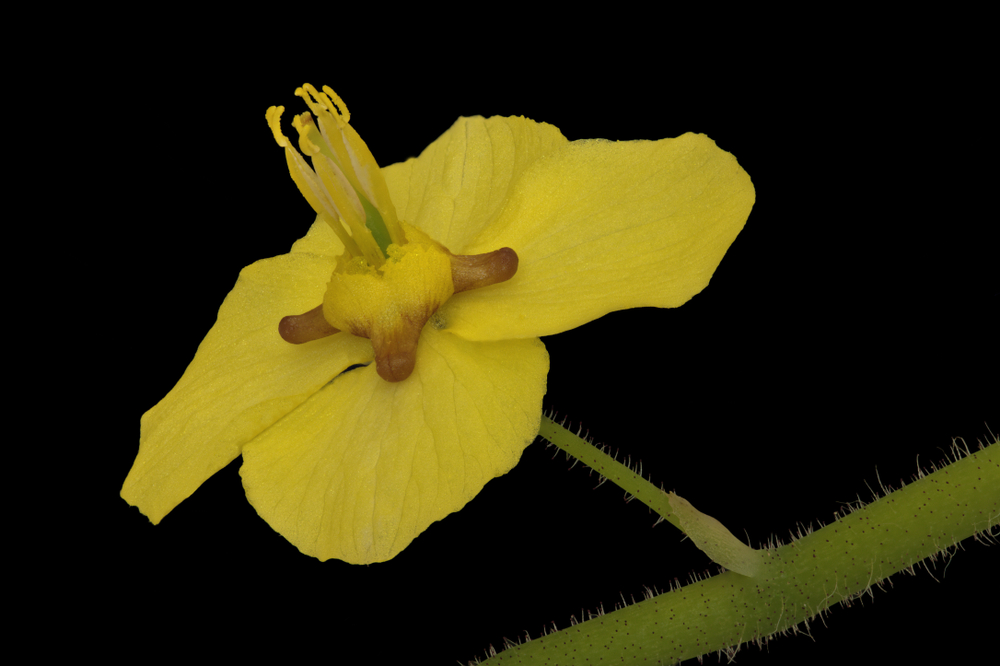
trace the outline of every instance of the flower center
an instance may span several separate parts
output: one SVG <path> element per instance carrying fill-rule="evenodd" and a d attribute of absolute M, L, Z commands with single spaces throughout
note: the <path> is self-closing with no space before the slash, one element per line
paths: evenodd
<path fill-rule="evenodd" d="M 299 134 L 299 147 L 312 159 L 312 169 L 281 132 L 279 121 L 284 107 L 269 107 L 266 117 L 278 144 L 284 148 L 291 176 L 313 209 L 335 232 L 345 248 L 330 279 L 322 304 L 304 314 L 284 317 L 279 324 L 279 335 L 289 343 L 301 344 L 343 331 L 372 340 L 377 372 L 388 382 L 406 380 L 414 370 L 420 333 L 428 320 L 453 294 L 509 280 L 516 272 L 519 258 L 510 247 L 479 255 L 456 255 L 415 228 L 398 219 L 379 167 L 364 142 L 348 123 L 350 115 L 342 101 L 328 86 L 321 93 L 308 84 L 295 91 L 318 117 L 319 129 L 308 112 L 295 117 L 292 124 Z"/>

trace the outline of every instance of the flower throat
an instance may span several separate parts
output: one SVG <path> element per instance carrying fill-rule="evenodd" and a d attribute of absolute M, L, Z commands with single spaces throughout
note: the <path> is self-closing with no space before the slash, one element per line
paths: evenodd
<path fill-rule="evenodd" d="M 405 381 L 415 369 L 420 334 L 428 320 L 454 294 L 503 282 L 515 276 L 518 265 L 517 253 L 506 247 L 480 255 L 457 255 L 416 228 L 398 219 L 380 168 L 363 140 L 349 124 L 350 114 L 341 98 L 326 85 L 321 92 L 307 83 L 294 93 L 305 100 L 311 111 L 293 117 L 292 127 L 298 131 L 300 154 L 281 131 L 280 119 L 285 107 L 269 107 L 265 116 L 279 146 L 284 148 L 291 177 L 318 217 L 328 224 L 344 247 L 332 274 L 322 303 L 304 314 L 287 316 L 279 322 L 278 332 L 286 342 L 301 344 L 342 332 L 371 339 L 378 375 L 388 382 Z M 312 167 L 301 154 L 309 156 Z"/>

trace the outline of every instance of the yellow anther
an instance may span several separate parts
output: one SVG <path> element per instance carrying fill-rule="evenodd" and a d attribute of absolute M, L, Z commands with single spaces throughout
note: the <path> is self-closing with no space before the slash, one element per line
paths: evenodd
<path fill-rule="evenodd" d="M 297 131 L 299 135 L 299 149 L 305 154 L 312 157 L 321 152 L 321 147 L 310 138 L 310 133 L 315 132 L 315 126 L 309 113 L 303 113 L 293 117 L 292 125 Z M 319 132 L 316 132 L 317 138 L 319 137 Z"/>
<path fill-rule="evenodd" d="M 286 107 L 281 106 L 272 106 L 267 109 L 265 116 L 268 124 L 278 145 L 286 148 L 291 146 L 290 142 L 280 129 L 280 119 Z"/>
<path fill-rule="evenodd" d="M 302 98 L 317 117 L 321 119 L 332 118 L 340 128 L 349 122 L 350 115 L 342 99 L 327 86 L 324 86 L 324 92 L 320 92 L 313 86 L 307 83 L 295 91 L 296 95 Z"/>
<path fill-rule="evenodd" d="M 332 98 L 339 110 L 343 123 L 349 123 L 350 119 L 350 113 L 344 101 L 328 86 L 324 85 L 323 90 L 325 94 Z"/>

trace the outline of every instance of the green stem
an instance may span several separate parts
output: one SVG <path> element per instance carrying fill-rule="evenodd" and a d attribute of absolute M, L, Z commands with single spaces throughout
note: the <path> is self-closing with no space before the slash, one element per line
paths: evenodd
<path fill-rule="evenodd" d="M 553 444 L 599 473 L 602 477 L 610 480 L 624 490 L 631 496 L 641 501 L 665 520 L 683 531 L 679 519 L 674 513 L 669 503 L 669 497 L 665 492 L 642 477 L 641 472 L 619 462 L 581 437 L 543 415 L 539 432 L 539 436 Z"/>
<path fill-rule="evenodd" d="M 1000 523 L 1000 445 L 994 444 L 959 459 L 959 449 L 954 449 L 956 461 L 817 530 L 784 546 L 762 550 L 761 568 L 751 577 L 729 571 L 507 649 L 482 664 L 591 664 L 598 658 L 618 664 L 669 664 L 759 640 L 805 625 L 833 604 L 858 597 L 893 574 L 906 569 Z M 648 496 L 660 491 L 600 452 L 595 453 L 590 445 L 555 432 L 556 425 L 549 421 L 540 434 L 594 468 L 639 498 L 644 491 L 636 489 L 641 481 Z"/>

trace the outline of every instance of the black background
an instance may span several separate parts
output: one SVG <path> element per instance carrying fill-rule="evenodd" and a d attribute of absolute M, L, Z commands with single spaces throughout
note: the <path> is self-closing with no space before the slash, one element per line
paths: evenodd
<path fill-rule="evenodd" d="M 110 227 L 128 247 L 114 255 L 115 282 L 141 288 L 142 298 L 123 298 L 131 332 L 115 351 L 125 389 L 112 411 L 113 434 L 81 464 L 88 470 L 77 618 L 90 598 L 114 599 L 115 609 L 86 640 L 141 639 L 153 652 L 311 656 L 338 663 L 463 663 L 529 633 L 714 565 L 639 504 L 536 441 L 508 475 L 493 481 L 465 509 L 432 526 L 393 561 L 372 566 L 322 563 L 301 554 L 259 518 L 244 497 L 235 461 L 154 527 L 117 494 L 137 450 L 139 418 L 179 379 L 243 265 L 285 252 L 314 219 L 274 143 L 263 112 L 272 103 L 302 111 L 294 87 L 330 84 L 350 105 L 352 122 L 382 165 L 415 156 L 461 115 L 522 115 L 557 125 L 568 138 L 655 139 L 704 132 L 733 154 L 753 178 L 757 205 L 706 290 L 680 309 L 619 312 L 545 341 L 552 359 L 546 404 L 756 545 L 801 523 L 828 522 L 844 502 L 870 498 L 877 474 L 885 484 L 908 480 L 920 465 L 941 459 L 954 436 L 973 446 L 997 428 L 995 351 L 988 323 L 996 318 L 997 278 L 986 237 L 996 212 L 979 208 L 994 195 L 981 82 L 928 42 L 900 40 L 891 50 L 878 35 L 766 37 L 742 27 L 684 23 L 572 26 L 525 19 L 484 32 L 478 19 L 447 29 L 417 22 L 405 34 L 383 33 L 375 16 L 369 22 L 312 17 L 307 30 L 284 14 L 268 32 L 236 35 L 187 25 L 174 42 L 136 43 L 103 64 L 102 77 L 133 57 L 142 63 L 142 75 L 121 74 L 103 104 L 118 183 L 103 190 Z M 942 562 L 933 574 L 897 575 L 889 592 L 836 609 L 808 636 L 774 640 L 765 650 L 745 648 L 737 664 L 845 663 L 853 659 L 920 661 L 973 654 L 984 641 L 995 551 L 968 542 L 944 573 Z"/>

